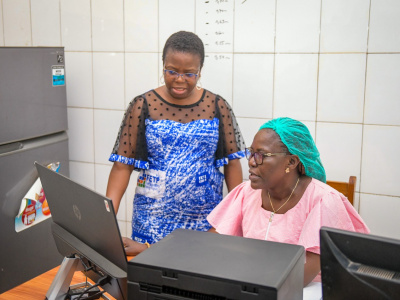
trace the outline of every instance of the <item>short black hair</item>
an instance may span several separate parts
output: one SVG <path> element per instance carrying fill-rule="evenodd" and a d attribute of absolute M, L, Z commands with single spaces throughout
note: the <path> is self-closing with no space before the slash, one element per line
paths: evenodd
<path fill-rule="evenodd" d="M 191 32 L 184 31 L 180 31 L 171 35 L 167 40 L 164 46 L 162 57 L 162 60 L 164 64 L 167 51 L 170 50 L 180 52 L 195 54 L 200 56 L 200 68 L 204 67 L 203 66 L 205 56 L 204 45 L 201 39 L 195 34 Z"/>

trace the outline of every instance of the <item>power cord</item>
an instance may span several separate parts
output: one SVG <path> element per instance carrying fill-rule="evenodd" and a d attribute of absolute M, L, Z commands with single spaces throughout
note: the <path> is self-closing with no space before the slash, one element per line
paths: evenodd
<path fill-rule="evenodd" d="M 89 286 L 88 279 L 87 275 L 86 278 L 85 286 L 88 286 L 84 290 L 79 293 L 79 298 L 73 298 L 79 300 L 83 299 L 88 300 L 94 299 L 98 299 L 101 295 L 105 293 L 105 291 L 100 291 L 94 294 L 84 298 L 82 298 L 86 293 L 87 295 L 89 291 L 99 286 L 105 285 L 105 284 L 109 283 L 111 278 L 107 275 L 100 274 L 100 275 L 104 275 L 98 279 L 96 283 L 96 284 Z M 85 270 L 86 275 L 88 271 L 92 270 L 97 273 L 97 272 L 94 267 L 91 264 L 89 260 L 89 266 L 86 265 L 83 258 L 79 255 L 75 255 L 75 257 L 79 258 Z"/>
<path fill-rule="evenodd" d="M 110 277 L 107 275 L 106 275 L 102 277 L 93 285 L 88 287 L 83 291 L 81 293 L 77 300 L 80 300 L 83 296 L 84 295 L 90 291 L 90 290 L 99 286 L 101 286 L 110 282 Z M 85 300 L 96 299 L 100 296 L 105 293 L 105 291 L 101 291 L 97 293 L 88 297 L 84 298 Z"/>

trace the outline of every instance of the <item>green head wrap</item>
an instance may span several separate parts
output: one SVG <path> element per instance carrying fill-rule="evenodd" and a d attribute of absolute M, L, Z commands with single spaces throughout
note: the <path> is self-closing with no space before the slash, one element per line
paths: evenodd
<path fill-rule="evenodd" d="M 308 129 L 304 124 L 296 120 L 285 117 L 283 118 L 276 118 L 262 125 L 259 130 L 268 128 L 274 130 L 279 136 L 281 140 L 287 147 L 290 153 L 298 156 L 305 169 L 305 174 L 310 177 L 312 177 L 325 183 L 326 181 L 326 176 L 324 168 L 320 159 L 320 154 Z"/>

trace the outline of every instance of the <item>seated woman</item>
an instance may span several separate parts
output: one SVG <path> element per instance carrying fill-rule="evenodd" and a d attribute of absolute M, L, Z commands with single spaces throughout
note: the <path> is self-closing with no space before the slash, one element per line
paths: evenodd
<path fill-rule="evenodd" d="M 306 249 L 306 257 L 304 277 L 304 287 L 312 281 L 320 281 L 320 252 L 319 231 L 321 226 L 325 226 L 364 233 L 369 233 L 369 229 L 344 195 L 327 185 L 325 171 L 321 162 L 319 153 L 307 127 L 301 122 L 288 118 L 278 118 L 263 124 L 255 136 L 251 147 L 246 149 L 246 156 L 249 161 L 249 181 L 242 183 L 230 192 L 224 199 L 210 214 L 207 219 L 213 227 L 210 231 L 231 235 L 301 245 Z"/>

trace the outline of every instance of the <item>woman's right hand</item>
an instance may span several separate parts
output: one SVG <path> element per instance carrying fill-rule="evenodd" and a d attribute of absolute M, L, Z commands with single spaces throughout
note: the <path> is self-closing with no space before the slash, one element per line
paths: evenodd
<path fill-rule="evenodd" d="M 137 255 L 148 248 L 146 245 L 147 244 L 142 244 L 132 240 L 132 239 L 124 237 L 122 239 L 124 246 L 125 251 L 127 256 L 135 256 Z"/>

